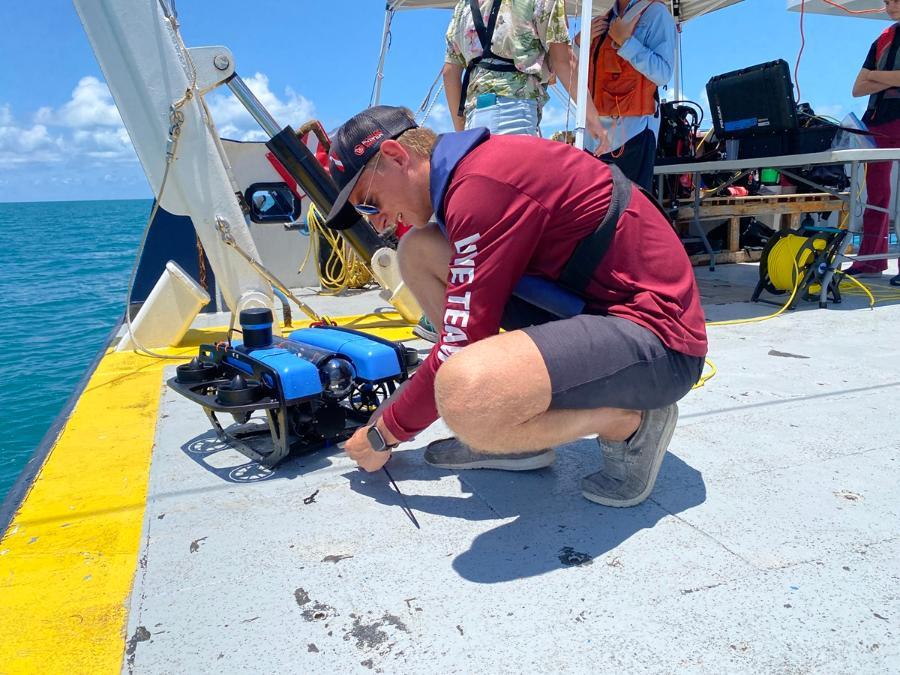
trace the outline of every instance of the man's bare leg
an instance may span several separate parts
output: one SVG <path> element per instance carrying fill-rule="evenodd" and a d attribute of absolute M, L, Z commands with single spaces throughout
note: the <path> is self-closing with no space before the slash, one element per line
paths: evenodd
<path fill-rule="evenodd" d="M 452 251 L 450 244 L 435 224 L 428 227 L 411 230 L 402 237 L 398 249 L 398 257 L 401 277 L 418 302 L 429 321 L 439 330 L 443 323 L 444 300 L 447 278 Z"/>
<path fill-rule="evenodd" d="M 530 336 L 521 331 L 514 331 L 474 343 L 451 357 L 437 373 L 436 390 L 438 409 L 448 425 L 472 450 L 456 450 L 456 467 L 451 459 L 439 464 L 451 468 L 507 468 L 491 465 L 491 460 L 510 463 L 507 454 L 550 447 L 596 432 L 604 460 L 603 469 L 582 479 L 582 495 L 588 499 L 607 506 L 626 507 L 643 503 L 652 490 L 677 421 L 678 409 L 675 403 L 658 409 L 643 411 L 608 408 L 584 410 L 550 410 L 551 396 L 550 378 L 540 352 Z M 552 462 L 552 450 L 546 450 L 544 463 L 538 463 L 539 456 L 531 458 L 532 466 L 525 465 L 521 468 L 537 468 Z"/>
<path fill-rule="evenodd" d="M 490 453 L 518 452 L 552 447 L 593 433 L 609 441 L 624 441 L 636 431 L 641 422 L 641 412 L 616 408 L 601 408 L 585 410 L 549 410 L 552 395 L 550 377 L 538 348 L 527 334 L 521 331 L 513 331 L 488 338 L 468 346 L 448 359 L 438 371 L 435 388 L 438 410 L 450 429 L 473 448 Z"/>

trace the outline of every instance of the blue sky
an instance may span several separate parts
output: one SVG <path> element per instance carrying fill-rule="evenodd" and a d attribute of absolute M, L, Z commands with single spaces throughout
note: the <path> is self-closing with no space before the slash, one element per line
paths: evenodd
<path fill-rule="evenodd" d="M 5 29 L 0 54 L 0 201 L 39 201 L 81 199 L 150 198 L 151 192 L 128 141 L 72 3 L 62 0 L 0 3 L 0 23 Z M 330 129 L 369 103 L 383 20 L 384 0 L 281 1 L 179 0 L 177 4 L 184 40 L 190 46 L 222 44 L 233 50 L 238 69 L 282 124 L 297 125 L 315 116 Z M 783 57 L 793 67 L 800 44 L 799 14 L 785 11 L 785 0 L 748 0 L 684 25 L 684 97 L 701 101 L 707 79 L 716 74 Z M 801 100 L 809 101 L 818 112 L 840 117 L 850 111 L 861 113 L 866 100 L 850 98 L 850 89 L 868 48 L 887 22 L 806 14 L 805 23 L 806 44 L 800 67 Z M 417 108 L 443 62 L 443 35 L 450 15 L 446 10 L 399 12 L 394 21 L 392 48 L 386 64 L 382 101 Z M 221 135 L 245 139 L 259 136 L 255 125 L 226 92 L 215 92 L 209 100 Z M 554 99 L 545 112 L 544 134 L 566 124 L 562 106 Z M 436 106 L 429 123 L 441 130 L 449 128 L 445 105 Z"/>

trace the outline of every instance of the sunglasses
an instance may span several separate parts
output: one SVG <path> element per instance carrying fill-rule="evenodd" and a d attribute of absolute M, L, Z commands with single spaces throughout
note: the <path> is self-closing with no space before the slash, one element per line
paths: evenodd
<path fill-rule="evenodd" d="M 380 211 L 379 207 L 369 204 L 363 203 L 358 204 L 354 204 L 353 207 L 360 215 L 371 216 L 377 215 Z"/>
<path fill-rule="evenodd" d="M 363 201 L 364 202 L 352 205 L 359 215 L 370 216 L 378 215 L 381 211 L 380 207 L 367 203 L 376 172 L 377 172 L 377 167 L 382 153 L 379 151 L 372 166 L 372 174 L 369 180 L 369 184 Z"/>

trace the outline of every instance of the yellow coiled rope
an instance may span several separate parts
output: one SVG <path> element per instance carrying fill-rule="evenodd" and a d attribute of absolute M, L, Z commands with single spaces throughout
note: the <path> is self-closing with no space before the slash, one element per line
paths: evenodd
<path fill-rule="evenodd" d="M 827 242 L 821 238 L 809 238 L 793 234 L 788 234 L 777 241 L 767 254 L 767 272 L 772 286 L 781 291 L 788 291 L 794 288 L 799 278 L 813 259 L 815 252 L 823 250 Z M 810 291 L 815 293 L 816 289 L 811 287 Z"/>
<path fill-rule="evenodd" d="M 316 264 L 316 270 L 322 288 L 330 295 L 337 294 L 348 288 L 362 288 L 373 281 L 370 270 L 339 233 L 325 226 L 324 219 L 314 204 L 310 204 L 307 214 L 310 242 L 305 259 L 299 269 L 301 273 L 313 253 L 315 262 L 319 260 L 320 243 L 323 239 L 330 249 L 328 258 L 324 265 Z"/>

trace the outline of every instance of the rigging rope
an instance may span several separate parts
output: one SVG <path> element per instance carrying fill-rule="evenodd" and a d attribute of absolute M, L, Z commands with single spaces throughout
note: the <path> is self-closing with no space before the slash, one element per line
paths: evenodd
<path fill-rule="evenodd" d="M 307 213 L 310 243 L 306 256 L 298 271 L 301 274 L 313 252 L 316 262 L 320 259 L 320 242 L 324 241 L 330 249 L 327 260 L 323 264 L 317 265 L 317 273 L 322 287 L 331 295 L 337 294 L 348 288 L 362 288 L 372 283 L 373 278 L 370 270 L 338 232 L 325 226 L 325 219 L 315 205 L 311 203 Z"/>

